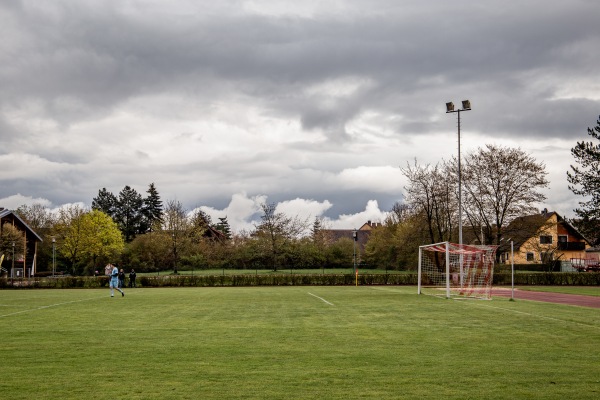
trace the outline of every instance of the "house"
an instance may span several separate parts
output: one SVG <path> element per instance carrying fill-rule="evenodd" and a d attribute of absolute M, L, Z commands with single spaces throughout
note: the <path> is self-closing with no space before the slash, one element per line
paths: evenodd
<path fill-rule="evenodd" d="M 360 254 L 364 253 L 364 248 L 369 239 L 371 231 L 376 228 L 382 225 L 381 223 L 377 222 L 373 222 L 369 220 L 365 223 L 358 229 L 335 229 L 323 230 L 324 233 L 328 238 L 331 242 L 335 242 L 343 238 L 346 238 L 355 240 L 358 247 Z"/>
<path fill-rule="evenodd" d="M 0 208 L 0 236 L 2 244 L 2 254 L 0 257 L 2 260 L 1 269 L 2 275 L 7 274 L 13 278 L 28 277 L 35 275 L 38 244 L 44 240 L 35 232 L 13 211 L 2 208 Z M 15 228 L 12 238 L 8 236 L 9 226 Z"/>
<path fill-rule="evenodd" d="M 502 234 L 506 240 L 513 242 L 515 264 L 546 263 L 553 261 L 570 262 L 576 264 L 578 260 L 586 259 L 586 252 L 591 246 L 588 240 L 574 227 L 557 213 L 544 209 L 541 213 L 517 218 L 510 223 Z M 501 261 L 510 262 L 510 248 L 501 255 Z"/>

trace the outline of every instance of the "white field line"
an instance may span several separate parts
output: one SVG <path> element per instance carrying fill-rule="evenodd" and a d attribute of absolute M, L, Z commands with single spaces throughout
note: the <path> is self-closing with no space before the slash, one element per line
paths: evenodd
<path fill-rule="evenodd" d="M 66 302 L 47 305 L 34 308 L 20 311 L 18 311 L 11 313 L 0 315 L 0 318 L 16 315 L 29 312 L 36 311 L 53 307 L 56 307 L 64 305 L 69 304 L 87 301 L 100 299 L 101 298 L 105 298 L 108 296 L 104 296 L 100 297 L 97 297 L 85 299 L 75 300 Z"/>
<path fill-rule="evenodd" d="M 309 292 L 306 292 L 310 295 L 332 306 L 334 306 L 334 304 L 324 299 L 323 298 Z"/>

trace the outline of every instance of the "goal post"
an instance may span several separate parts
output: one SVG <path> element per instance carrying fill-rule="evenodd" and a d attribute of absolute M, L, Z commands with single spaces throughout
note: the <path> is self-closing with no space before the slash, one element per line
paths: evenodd
<path fill-rule="evenodd" d="M 491 293 L 496 246 L 484 245 L 463 245 L 447 242 L 442 242 L 419 247 L 418 267 L 418 294 L 433 294 L 439 296 L 444 294 L 447 299 L 453 296 L 490 299 Z"/>

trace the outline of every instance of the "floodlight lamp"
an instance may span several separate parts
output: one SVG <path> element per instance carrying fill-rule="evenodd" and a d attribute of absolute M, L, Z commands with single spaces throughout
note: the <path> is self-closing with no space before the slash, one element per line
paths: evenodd
<path fill-rule="evenodd" d="M 463 100 L 462 103 L 462 108 L 465 110 L 469 110 L 471 109 L 471 105 L 469 100 Z"/>
<path fill-rule="evenodd" d="M 453 102 L 448 102 L 447 104 L 446 102 L 447 113 L 452 112 L 454 112 L 454 106 Z"/>

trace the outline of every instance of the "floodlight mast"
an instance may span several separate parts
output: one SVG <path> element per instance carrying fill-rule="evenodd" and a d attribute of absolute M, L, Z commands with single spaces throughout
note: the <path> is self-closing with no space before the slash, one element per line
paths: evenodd
<path fill-rule="evenodd" d="M 463 229 L 462 224 L 462 191 L 461 168 L 461 140 L 460 127 L 461 129 L 460 115 L 461 111 L 470 111 L 471 107 L 470 100 L 462 100 L 462 109 L 455 109 L 453 103 L 451 102 L 446 103 L 447 113 L 457 113 L 458 119 L 458 190 L 459 212 L 459 244 L 462 251 L 463 239 L 462 234 Z M 463 264 L 461 256 L 460 261 L 460 279 L 462 284 L 463 275 L 462 270 Z"/>

